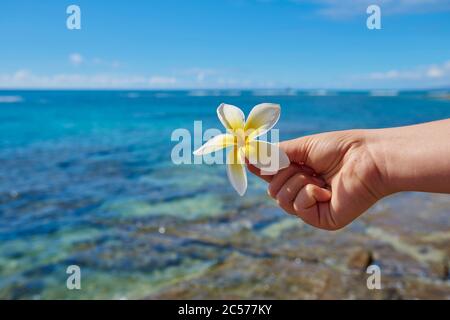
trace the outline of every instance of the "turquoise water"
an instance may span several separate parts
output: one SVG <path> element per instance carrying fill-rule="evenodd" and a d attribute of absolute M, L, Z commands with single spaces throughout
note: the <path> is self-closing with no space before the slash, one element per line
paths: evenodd
<path fill-rule="evenodd" d="M 282 115 L 278 125 L 282 139 L 331 130 L 399 126 L 450 117 L 450 100 L 439 99 L 428 92 L 406 92 L 390 96 L 372 96 L 369 92 L 217 91 L 0 91 L 0 298 L 142 298 L 188 278 L 200 274 L 232 253 L 230 248 L 217 249 L 198 241 L 199 236 L 224 237 L 238 227 L 227 217 L 244 208 L 256 208 L 271 204 L 265 195 L 265 185 L 252 177 L 247 197 L 239 198 L 229 185 L 224 166 L 173 165 L 170 159 L 172 131 L 178 128 L 193 130 L 193 120 L 203 120 L 203 128 L 221 128 L 215 109 L 222 102 L 238 105 L 247 113 L 256 103 L 271 102 L 282 104 Z M 66 268 L 73 263 L 82 268 L 82 291 L 70 291 L 65 288 Z M 250 222 L 249 232 L 259 232 L 257 223 Z M 275 217 L 282 217 L 281 212 L 276 211 Z"/>

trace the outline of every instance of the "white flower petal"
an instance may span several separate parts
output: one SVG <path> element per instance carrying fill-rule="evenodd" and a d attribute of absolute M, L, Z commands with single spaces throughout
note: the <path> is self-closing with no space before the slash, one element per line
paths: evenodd
<path fill-rule="evenodd" d="M 268 103 L 263 103 L 255 106 L 251 111 L 248 117 L 245 127 L 246 134 L 249 136 L 249 139 L 254 139 L 270 130 L 277 122 L 280 116 L 281 110 L 280 105 L 276 104 Z"/>
<path fill-rule="evenodd" d="M 234 147 L 227 155 L 227 172 L 228 178 L 233 187 L 238 193 L 241 197 L 245 194 L 247 187 L 247 177 L 245 167 L 245 160 L 242 153 L 239 148 Z"/>
<path fill-rule="evenodd" d="M 203 146 L 193 152 L 194 155 L 203 155 L 211 153 L 222 149 L 236 144 L 236 138 L 234 135 L 230 134 L 220 134 L 216 136 L 207 141 Z"/>
<path fill-rule="evenodd" d="M 222 103 L 217 109 L 217 113 L 220 120 L 226 129 L 230 130 L 243 129 L 245 124 L 245 116 L 241 109 L 235 106 L 227 104 Z"/>
<path fill-rule="evenodd" d="M 276 174 L 280 170 L 285 168 L 289 166 L 290 161 L 286 153 L 275 144 L 272 144 L 264 141 L 254 140 L 248 143 L 245 150 L 245 155 L 249 162 L 259 169 L 261 169 L 263 174 L 270 175 Z"/>

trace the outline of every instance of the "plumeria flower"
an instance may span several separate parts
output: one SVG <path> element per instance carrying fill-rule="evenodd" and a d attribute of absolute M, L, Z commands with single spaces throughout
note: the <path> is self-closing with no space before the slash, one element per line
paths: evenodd
<path fill-rule="evenodd" d="M 247 177 L 245 167 L 245 159 L 251 164 L 262 170 L 262 174 L 273 175 L 290 164 L 289 158 L 278 146 L 265 141 L 257 140 L 256 138 L 268 132 L 277 122 L 280 116 L 280 108 L 279 104 L 264 103 L 256 105 L 251 111 L 246 121 L 245 116 L 242 110 L 235 106 L 222 103 L 216 111 L 221 122 L 227 130 L 227 133 L 215 136 L 194 152 L 194 155 L 203 155 L 218 151 L 224 148 L 229 148 L 226 158 L 227 168 L 227 175 L 232 185 L 239 195 L 243 196 L 247 188 Z"/>

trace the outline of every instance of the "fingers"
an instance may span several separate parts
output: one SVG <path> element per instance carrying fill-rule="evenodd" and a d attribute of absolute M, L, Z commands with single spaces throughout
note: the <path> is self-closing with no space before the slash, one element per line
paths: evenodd
<path fill-rule="evenodd" d="M 273 176 L 271 175 L 263 175 L 261 174 L 261 170 L 253 165 L 249 163 L 248 162 L 246 158 L 247 166 L 248 170 L 255 175 L 269 183 L 272 181 Z"/>
<path fill-rule="evenodd" d="M 297 165 L 293 164 L 292 163 L 289 167 L 280 171 L 275 175 L 273 176 L 268 188 L 268 192 L 269 194 L 272 198 L 276 198 L 277 195 L 282 186 L 286 183 L 286 181 L 290 178 L 295 174 L 299 172 L 299 169 Z"/>
<path fill-rule="evenodd" d="M 293 202 L 301 188 L 307 183 L 308 179 L 304 174 L 299 173 L 295 173 L 282 185 L 280 189 L 276 194 L 275 198 L 278 204 L 282 209 L 291 214 L 295 214 L 295 211 L 293 207 Z M 275 191 L 271 191 L 269 186 L 269 195 L 271 195 L 271 192 L 277 192 Z"/>
<path fill-rule="evenodd" d="M 269 183 L 268 192 L 271 197 L 275 199 L 280 207 L 286 212 L 297 216 L 307 223 L 315 227 L 328 230 L 336 230 L 343 226 L 336 222 L 330 204 L 331 196 L 331 191 L 325 188 L 326 184 L 325 180 L 317 175 L 313 169 L 304 164 L 306 151 L 307 142 L 306 138 L 300 145 L 300 139 L 295 140 L 287 141 L 280 144 L 281 148 L 286 151 L 291 160 L 291 164 L 288 168 L 281 170 L 276 175 L 263 175 L 258 168 L 248 163 L 247 164 L 249 171 Z"/>
<path fill-rule="evenodd" d="M 303 137 L 295 139 L 284 141 L 279 143 L 278 145 L 282 150 L 286 152 L 291 162 L 292 170 L 296 168 L 305 172 L 310 175 L 315 176 L 316 172 L 311 168 L 305 165 L 304 160 L 306 157 L 306 152 L 307 142 L 309 141 L 308 137 Z M 269 183 L 273 180 L 274 177 L 279 176 L 281 172 L 284 172 L 277 180 L 281 181 L 282 180 L 286 181 L 293 173 L 292 171 L 286 172 L 285 171 L 286 169 L 281 170 L 274 175 L 266 174 L 262 174 L 261 170 L 253 165 L 249 163 L 248 159 L 245 159 L 248 169 L 250 172 Z"/>
<path fill-rule="evenodd" d="M 278 194 L 283 187 L 287 182 L 290 179 L 296 174 L 299 173 L 300 175 L 295 180 L 290 183 L 290 188 L 293 189 L 293 183 L 294 185 L 296 180 L 300 186 L 297 191 L 302 187 L 308 183 L 316 184 L 320 186 L 324 186 L 325 182 L 321 178 L 311 175 L 308 170 L 301 166 L 295 164 L 291 164 L 289 167 L 281 171 L 273 177 L 269 185 L 268 190 L 269 195 L 274 198 L 278 196 Z"/>
<path fill-rule="evenodd" d="M 319 180 L 311 176 L 305 174 L 301 172 L 298 172 L 293 175 L 284 183 L 276 194 L 276 198 L 278 205 L 286 211 L 290 213 L 295 213 L 295 210 L 293 206 L 293 203 L 298 194 L 303 187 L 311 183 L 323 183 Z"/>
<path fill-rule="evenodd" d="M 281 203 L 291 203 L 292 205 L 298 193 L 307 183 L 310 179 L 305 175 L 300 173 L 296 173 L 287 180 L 277 193 L 275 198 Z"/>
<path fill-rule="evenodd" d="M 308 184 L 303 188 L 300 191 L 294 201 L 293 206 L 296 215 L 302 219 L 306 223 L 318 228 L 329 230 L 336 230 L 337 226 L 330 211 L 331 191 L 312 184 Z"/>
<path fill-rule="evenodd" d="M 294 201 L 293 206 L 296 212 L 301 212 L 313 206 L 318 202 L 328 202 L 331 198 L 331 191 L 325 189 L 313 184 L 308 184 L 303 188 L 299 191 Z"/>

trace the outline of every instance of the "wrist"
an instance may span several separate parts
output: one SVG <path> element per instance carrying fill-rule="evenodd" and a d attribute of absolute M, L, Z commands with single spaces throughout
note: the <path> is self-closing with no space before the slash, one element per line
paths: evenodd
<path fill-rule="evenodd" d="M 382 197 L 402 191 L 401 184 L 396 173 L 392 171 L 392 168 L 396 166 L 393 162 L 395 157 L 393 155 L 391 151 L 395 148 L 395 143 L 393 137 L 390 137 L 392 129 L 368 129 L 363 131 L 365 145 L 369 154 L 369 155 L 373 162 L 374 177 L 373 180 L 377 191 Z"/>
<path fill-rule="evenodd" d="M 388 194 L 404 191 L 450 193 L 450 168 L 449 164 L 450 152 L 450 143 L 448 139 L 450 132 L 450 120 L 443 120 L 434 122 L 410 126 L 384 129 L 365 130 L 365 139 L 369 152 L 373 158 L 376 167 L 379 172 L 380 179 L 383 190 Z"/>

